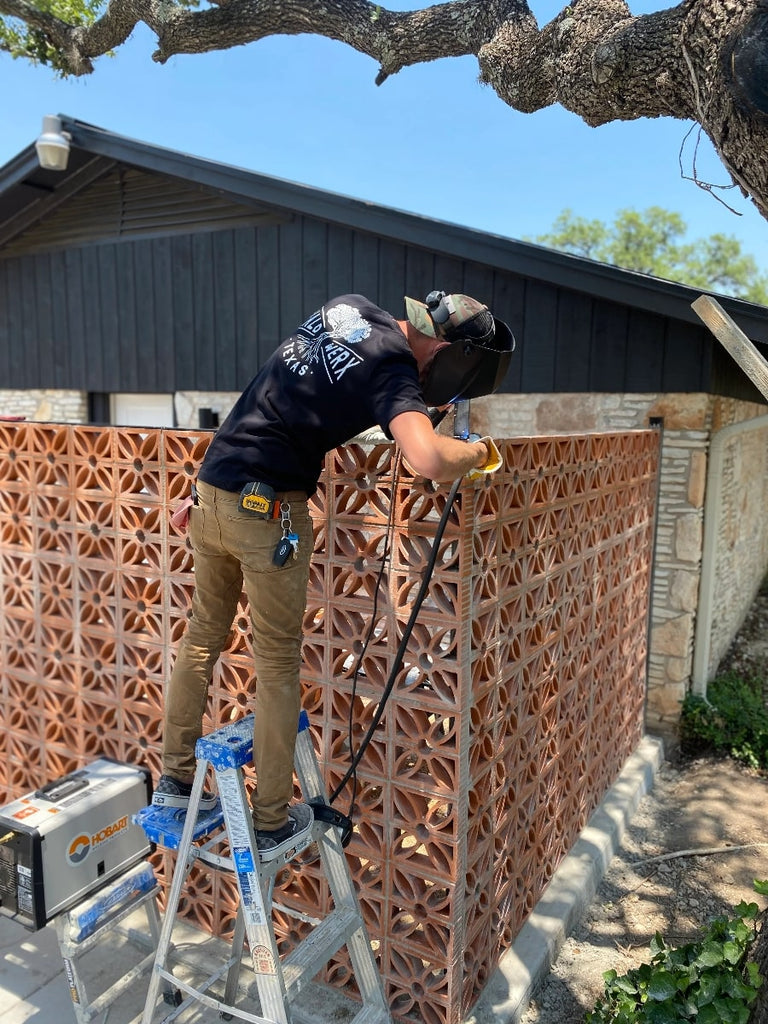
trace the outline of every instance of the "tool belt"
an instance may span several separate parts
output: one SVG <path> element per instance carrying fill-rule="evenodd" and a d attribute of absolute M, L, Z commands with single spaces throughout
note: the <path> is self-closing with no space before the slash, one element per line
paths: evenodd
<path fill-rule="evenodd" d="M 262 519 L 279 519 L 281 502 L 276 498 L 274 489 L 268 484 L 258 481 L 246 483 L 240 493 L 238 505 L 241 510 Z"/>

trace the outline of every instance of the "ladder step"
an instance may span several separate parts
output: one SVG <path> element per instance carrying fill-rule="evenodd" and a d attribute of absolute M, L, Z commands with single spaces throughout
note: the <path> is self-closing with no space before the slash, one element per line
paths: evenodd
<path fill-rule="evenodd" d="M 139 811 L 132 817 L 132 821 L 142 827 L 149 840 L 168 849 L 178 849 L 180 844 L 185 823 L 186 810 L 177 808 L 158 807 L 151 804 Z M 207 811 L 201 811 L 198 815 L 192 837 L 193 841 L 202 838 L 222 825 L 224 818 L 221 803 L 218 799 L 216 805 Z"/>
<path fill-rule="evenodd" d="M 200 738 L 196 743 L 195 752 L 197 760 L 207 760 L 217 771 L 241 767 L 252 760 L 254 715 L 250 714 L 242 718 Z M 299 717 L 298 729 L 299 733 L 309 728 L 309 719 L 306 711 L 302 710 Z"/>
<path fill-rule="evenodd" d="M 152 865 L 147 861 L 143 861 L 119 877 L 113 882 L 88 900 L 71 909 L 61 920 L 66 924 L 68 940 L 75 944 L 81 944 L 100 927 L 121 915 L 123 910 L 130 912 L 150 897 L 154 898 L 159 890 Z"/>
<path fill-rule="evenodd" d="M 312 979 L 337 951 L 343 947 L 351 935 L 363 926 L 360 916 L 353 908 L 339 908 L 321 921 L 305 939 L 282 960 L 283 976 L 289 998 L 293 999 Z"/>

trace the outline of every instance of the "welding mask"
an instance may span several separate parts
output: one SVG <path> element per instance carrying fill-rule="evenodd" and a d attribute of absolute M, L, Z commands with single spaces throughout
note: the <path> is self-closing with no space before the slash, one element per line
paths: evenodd
<path fill-rule="evenodd" d="M 437 352 L 428 370 L 423 386 L 424 398 L 428 405 L 439 406 L 492 394 L 498 389 L 507 371 L 516 340 L 507 324 L 493 317 L 487 307 L 469 296 L 432 291 L 423 303 L 406 296 L 405 303 L 408 320 L 423 334 L 450 342 L 448 346 Z"/>

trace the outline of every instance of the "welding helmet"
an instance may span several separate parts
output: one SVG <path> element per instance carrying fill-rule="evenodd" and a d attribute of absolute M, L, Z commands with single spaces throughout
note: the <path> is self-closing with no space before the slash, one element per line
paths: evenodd
<path fill-rule="evenodd" d="M 405 296 L 406 313 L 411 324 L 423 334 L 452 343 L 436 353 L 423 384 L 424 398 L 428 405 L 439 406 L 492 394 L 498 389 L 507 371 L 516 340 L 507 324 L 493 317 L 485 305 L 466 295 L 431 291 L 423 302 Z"/>

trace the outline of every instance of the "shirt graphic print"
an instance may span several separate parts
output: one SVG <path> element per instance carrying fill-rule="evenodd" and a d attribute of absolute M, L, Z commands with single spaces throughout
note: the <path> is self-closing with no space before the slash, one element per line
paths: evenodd
<path fill-rule="evenodd" d="M 283 357 L 288 368 L 300 376 L 314 373 L 316 367 L 322 367 L 332 383 L 338 382 L 347 371 L 363 362 L 363 357 L 351 347 L 368 338 L 371 332 L 371 326 L 354 306 L 342 303 L 331 308 L 327 313 L 327 328 L 323 322 L 322 310 L 315 313 L 301 326 L 283 348 Z"/>

